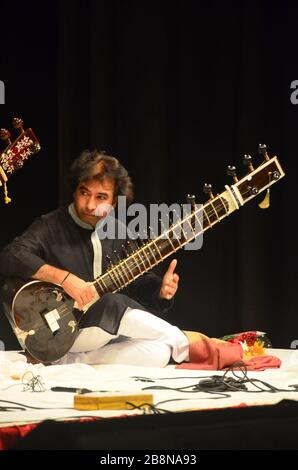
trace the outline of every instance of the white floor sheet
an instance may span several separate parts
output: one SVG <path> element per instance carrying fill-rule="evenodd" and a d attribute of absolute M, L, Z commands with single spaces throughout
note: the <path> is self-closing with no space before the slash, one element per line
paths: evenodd
<path fill-rule="evenodd" d="M 75 419 L 87 416 L 106 418 L 116 416 L 125 416 L 143 414 L 143 410 L 109 410 L 81 411 L 73 409 L 74 393 L 52 391 L 51 387 L 63 387 L 84 388 L 105 393 L 123 392 L 123 394 L 134 394 L 145 391 L 153 394 L 154 404 L 157 408 L 176 412 L 247 405 L 255 405 L 274 404 L 284 399 L 298 400 L 298 387 L 296 392 L 290 391 L 295 389 L 289 385 L 298 384 L 298 350 L 286 350 L 272 349 L 267 352 L 280 357 L 283 365 L 278 369 L 268 369 L 262 372 L 258 371 L 247 372 L 250 378 L 262 380 L 275 387 L 290 390 L 276 393 L 266 392 L 259 393 L 253 385 L 249 384 L 248 388 L 253 393 L 241 392 L 227 392 L 230 397 L 221 397 L 217 394 L 213 395 L 199 391 L 185 392 L 173 390 L 144 390 L 145 387 L 160 386 L 172 388 L 194 386 L 204 377 L 209 377 L 213 375 L 223 375 L 223 371 L 204 371 L 175 369 L 173 365 L 162 368 L 141 367 L 122 365 L 104 365 L 90 366 L 83 364 L 57 365 L 49 366 L 28 364 L 24 356 L 16 352 L 0 352 L 0 427 L 38 422 L 48 419 L 62 420 Z M 37 391 L 25 390 L 22 381 L 29 382 L 33 377 L 38 389 L 38 380 L 43 384 L 44 391 Z M 10 408 L 17 406 L 26 410 L 14 410 Z M 242 373 L 237 371 L 238 377 Z"/>

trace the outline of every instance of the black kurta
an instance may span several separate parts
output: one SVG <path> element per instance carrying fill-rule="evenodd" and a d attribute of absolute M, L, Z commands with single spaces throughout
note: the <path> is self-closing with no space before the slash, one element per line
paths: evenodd
<path fill-rule="evenodd" d="M 17 277 L 26 280 L 31 278 L 43 264 L 48 264 L 64 270 L 69 271 L 87 282 L 93 280 L 93 264 L 94 254 L 91 239 L 92 230 L 85 229 L 76 224 L 70 215 L 67 208 L 63 207 L 38 218 L 32 224 L 22 235 L 14 239 L 0 254 L 0 276 L 2 283 L 6 278 Z M 111 334 L 117 334 L 120 321 L 127 307 L 136 308 L 150 311 L 155 314 L 165 312 L 173 302 L 159 299 L 159 292 L 161 285 L 161 279 L 150 271 L 137 279 L 120 293 L 106 294 L 89 309 L 82 319 L 80 327 L 99 326 Z M 112 260 L 116 252 L 123 256 L 122 249 L 123 240 L 113 239 L 114 240 L 105 239 L 101 241 L 102 247 L 102 272 L 106 271 L 108 263 L 107 254 Z"/>

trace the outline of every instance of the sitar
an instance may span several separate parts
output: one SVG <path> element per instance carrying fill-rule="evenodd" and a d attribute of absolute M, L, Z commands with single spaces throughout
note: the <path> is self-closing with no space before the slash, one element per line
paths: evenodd
<path fill-rule="evenodd" d="M 6 204 L 10 203 L 11 199 L 8 194 L 7 183 L 8 179 L 15 171 L 20 169 L 29 158 L 40 151 L 40 144 L 33 130 L 29 128 L 25 130 L 23 120 L 19 118 L 14 118 L 12 123 L 13 127 L 18 133 L 17 137 L 13 139 L 11 133 L 6 129 L 2 128 L 0 131 L 0 137 L 6 144 L 6 148 L 0 152 L 0 187 L 4 186 L 4 199 Z"/>
<path fill-rule="evenodd" d="M 106 271 L 91 282 L 96 294 L 93 300 L 85 307 L 83 313 L 77 310 L 73 299 L 67 295 L 61 286 L 42 281 L 34 280 L 27 282 L 19 280 L 8 280 L 3 289 L 3 308 L 21 345 L 25 349 L 37 360 L 44 363 L 50 363 L 59 359 L 69 351 L 79 333 L 80 325 L 80 320 L 86 311 L 106 293 L 115 293 L 121 290 L 146 272 L 150 270 L 200 235 L 220 222 L 262 192 L 267 190 L 265 200 L 259 205 L 264 208 L 268 205 L 269 187 L 281 179 L 285 174 L 276 156 L 270 158 L 265 145 L 261 145 L 258 152 L 263 155 L 263 161 L 256 169 L 252 166 L 251 156 L 245 156 L 244 160 L 248 167 L 248 173 L 239 180 L 234 167 L 228 167 L 228 172 L 233 178 L 233 184 L 227 185 L 221 193 L 214 197 L 208 184 L 205 191 L 209 193 L 209 198 L 207 202 L 199 206 L 193 203 L 191 211 L 174 223 L 159 236 L 153 237 L 111 266 Z"/>

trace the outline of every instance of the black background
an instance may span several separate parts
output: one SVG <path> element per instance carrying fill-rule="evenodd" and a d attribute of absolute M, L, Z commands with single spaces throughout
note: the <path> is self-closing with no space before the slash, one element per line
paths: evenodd
<path fill-rule="evenodd" d="M 252 154 L 255 166 L 261 163 L 256 151 L 259 143 L 266 143 L 270 155 L 278 155 L 287 176 L 271 188 L 271 207 L 266 212 L 258 208 L 259 197 L 205 234 L 201 251 L 181 251 L 177 253 L 180 288 L 168 320 L 185 329 L 199 330 L 212 337 L 249 329 L 266 331 L 275 347 L 290 347 L 291 342 L 298 338 L 297 291 L 296 205 L 297 129 L 298 106 L 291 103 L 291 81 L 298 80 L 297 59 L 297 33 L 298 7 L 291 1 L 227 2 L 133 0 L 30 1 L 20 3 L 1 2 L 1 29 L 0 79 L 5 83 L 5 104 L 0 107 L 0 127 L 10 128 L 13 116 L 23 117 L 26 127 L 33 127 L 43 149 L 9 179 L 9 192 L 13 200 L 9 206 L 0 200 L 0 247 L 25 229 L 35 216 L 45 213 L 66 201 L 67 191 L 63 181 L 69 162 L 85 148 L 99 148 L 117 156 L 129 171 L 135 182 L 136 203 L 183 203 L 187 193 L 196 193 L 198 203 L 207 200 L 201 189 L 205 182 L 211 182 L 216 194 L 232 181 L 226 174 L 227 164 L 235 164 L 239 176 L 246 174 L 241 160 L 244 154 Z M 165 272 L 167 260 L 157 271 Z M 3 325 L 0 338 L 5 338 L 6 333 Z"/>

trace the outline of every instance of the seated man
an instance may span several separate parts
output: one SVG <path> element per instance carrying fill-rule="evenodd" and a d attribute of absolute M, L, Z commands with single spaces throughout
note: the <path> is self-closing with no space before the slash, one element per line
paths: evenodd
<path fill-rule="evenodd" d="M 97 301 L 94 287 L 89 283 L 106 270 L 110 259 L 114 260 L 114 254 L 123 252 L 123 240 L 106 238 L 102 239 L 98 236 L 97 224 L 107 216 L 106 207 L 116 207 L 118 195 L 125 196 L 128 204 L 132 201 L 133 191 L 132 182 L 125 169 L 116 158 L 108 156 L 95 150 L 83 152 L 73 163 L 70 170 L 70 177 L 73 193 L 73 202 L 67 207 L 62 207 L 36 219 L 22 235 L 14 239 L 0 254 L 0 275 L 2 282 L 9 278 L 16 277 L 26 280 L 35 279 L 60 285 L 73 300 L 79 311 L 91 303 L 79 324 L 79 333 L 69 352 L 57 361 L 60 363 L 82 362 L 92 364 L 108 363 L 131 364 L 144 366 L 161 367 L 166 366 L 171 358 L 179 363 L 188 359 L 188 339 L 182 331 L 150 312 L 162 312 L 169 308 L 178 287 L 178 275 L 174 272 L 177 262 L 173 259 L 162 280 L 152 272 L 144 274 L 119 293 L 106 293 Z M 121 223 L 115 219 L 116 224 Z"/>

